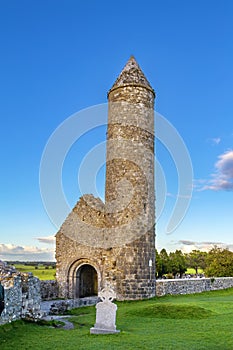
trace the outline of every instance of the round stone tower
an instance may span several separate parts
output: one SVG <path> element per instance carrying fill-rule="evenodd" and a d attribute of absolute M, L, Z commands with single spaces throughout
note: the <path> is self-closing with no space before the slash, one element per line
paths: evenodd
<path fill-rule="evenodd" d="M 81 197 L 61 227 L 56 236 L 57 281 L 59 286 L 59 297 L 77 298 L 96 295 L 102 288 L 110 285 L 115 292 L 118 300 L 124 300 L 148 298 L 155 296 L 155 231 L 154 227 L 155 217 L 154 172 L 154 92 L 134 58 L 131 57 L 108 94 L 109 104 L 107 140 L 106 183 L 105 203 L 91 195 L 85 195 Z"/>
<path fill-rule="evenodd" d="M 123 297 L 129 299 L 150 297 L 155 295 L 155 233 L 154 229 L 155 215 L 154 161 L 154 102 L 155 94 L 135 59 L 131 57 L 108 94 L 109 106 L 108 121 L 107 144 L 106 183 L 105 199 L 106 209 L 106 224 L 109 229 L 109 235 L 112 236 L 121 250 L 116 259 L 116 266 L 120 267 L 121 272 L 116 281 L 117 289 Z"/>

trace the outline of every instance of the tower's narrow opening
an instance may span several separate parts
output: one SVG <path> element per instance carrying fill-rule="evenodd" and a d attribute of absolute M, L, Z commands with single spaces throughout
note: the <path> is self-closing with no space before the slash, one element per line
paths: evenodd
<path fill-rule="evenodd" d="M 97 273 L 94 267 L 88 264 L 85 264 L 80 267 L 77 272 L 77 297 L 81 298 L 83 297 L 96 296 L 98 293 L 98 282 Z"/>

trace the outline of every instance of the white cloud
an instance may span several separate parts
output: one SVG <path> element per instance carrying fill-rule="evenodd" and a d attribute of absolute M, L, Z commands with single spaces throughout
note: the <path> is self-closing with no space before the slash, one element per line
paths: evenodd
<path fill-rule="evenodd" d="M 229 150 L 231 151 L 226 152 L 218 157 L 219 159 L 216 164 L 216 166 L 217 170 L 221 172 L 224 177 L 225 175 L 228 179 L 229 178 L 233 179 L 233 150 Z"/>
<path fill-rule="evenodd" d="M 9 260 L 30 261 L 49 261 L 54 260 L 54 249 L 42 248 L 35 247 L 29 246 L 19 246 L 12 244 L 1 244 L 0 242 L 0 259 L 3 260 Z"/>
<path fill-rule="evenodd" d="M 202 242 L 198 242 L 186 240 L 180 240 L 175 244 L 178 245 L 179 245 L 181 250 L 185 253 L 189 253 L 193 250 L 198 250 L 207 252 L 216 246 L 220 248 L 227 248 L 232 251 L 233 251 L 233 246 L 232 244 L 228 244 L 221 242 L 206 241 Z"/>
<path fill-rule="evenodd" d="M 36 239 L 41 243 L 54 244 L 55 242 L 55 236 L 53 235 L 45 237 L 37 237 Z"/>
<path fill-rule="evenodd" d="M 215 172 L 211 175 L 211 179 L 205 181 L 205 185 L 204 183 L 203 186 L 198 189 L 199 191 L 208 190 L 212 190 L 217 191 L 222 190 L 229 191 L 233 191 L 233 150 L 229 150 L 218 157 L 218 161 L 215 164 Z"/>

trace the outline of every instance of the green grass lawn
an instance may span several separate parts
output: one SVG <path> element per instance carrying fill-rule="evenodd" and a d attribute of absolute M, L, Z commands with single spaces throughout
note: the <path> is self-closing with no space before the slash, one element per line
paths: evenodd
<path fill-rule="evenodd" d="M 66 330 L 17 321 L 0 327 L 0 350 L 22 350 L 26 349 L 41 350 L 64 350 L 92 350 L 96 349 L 101 350 L 130 349 L 134 350 L 141 349 L 147 350 L 152 349 L 176 350 L 183 349 L 204 350 L 208 349 L 233 350 L 233 288 L 229 290 L 209 292 L 199 294 L 179 296 L 168 296 L 150 299 L 146 301 L 118 302 L 117 323 L 117 329 L 121 330 L 121 334 L 111 335 L 90 335 L 89 331 L 95 322 L 95 307 L 88 307 L 71 310 L 71 320 L 76 327 L 72 330 Z"/>
<path fill-rule="evenodd" d="M 55 278 L 56 269 L 53 269 L 50 265 L 48 269 L 45 268 L 45 266 L 41 265 L 36 269 L 35 266 L 26 265 L 22 264 L 15 264 L 16 269 L 22 272 L 32 272 L 34 276 L 38 277 L 41 280 L 54 280 Z"/>

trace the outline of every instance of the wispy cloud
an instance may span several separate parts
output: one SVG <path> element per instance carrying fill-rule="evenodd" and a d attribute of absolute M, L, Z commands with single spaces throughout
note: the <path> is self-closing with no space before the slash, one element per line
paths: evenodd
<path fill-rule="evenodd" d="M 227 244 L 222 242 L 206 241 L 202 242 L 198 242 L 186 240 L 178 240 L 180 241 L 176 242 L 176 245 L 179 245 L 180 248 L 183 252 L 188 253 L 192 251 L 193 250 L 208 251 L 214 247 L 215 246 L 219 247 L 220 248 L 227 248 L 232 251 L 233 251 L 233 244 Z"/>
<path fill-rule="evenodd" d="M 54 260 L 54 249 L 42 248 L 35 247 L 29 246 L 20 246 L 12 244 L 1 244 L 0 242 L 0 259 L 3 260 L 9 260 L 30 261 L 37 261 L 41 260 L 48 261 Z"/>
<path fill-rule="evenodd" d="M 36 239 L 41 243 L 54 244 L 55 242 L 55 236 L 51 235 L 53 236 L 41 237 L 37 237 Z"/>
<path fill-rule="evenodd" d="M 211 143 L 211 145 L 214 145 L 212 146 L 217 145 L 221 142 L 221 138 L 219 137 L 215 137 L 217 138 L 211 138 L 207 139 L 207 142 Z"/>
<path fill-rule="evenodd" d="M 181 243 L 185 245 L 193 245 L 196 243 L 193 241 L 183 240 L 179 240 L 181 241 L 178 241 L 178 243 Z"/>
<path fill-rule="evenodd" d="M 207 190 L 211 190 L 218 191 L 222 190 L 227 191 L 233 191 L 233 150 L 229 150 L 218 157 L 218 160 L 215 164 L 215 172 L 211 175 L 211 179 L 205 181 L 201 180 L 202 185 L 200 187 L 200 182 L 196 180 L 196 186 L 195 184 L 196 189 L 200 191 Z"/>

